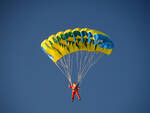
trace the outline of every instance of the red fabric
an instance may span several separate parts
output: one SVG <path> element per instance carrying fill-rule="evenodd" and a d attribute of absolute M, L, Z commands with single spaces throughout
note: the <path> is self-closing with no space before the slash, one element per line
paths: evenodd
<path fill-rule="evenodd" d="M 72 88 L 72 99 L 74 99 L 75 93 L 77 95 L 78 99 L 80 99 L 79 92 L 78 94 L 79 87 L 78 86 L 74 87 L 75 86 L 69 86 L 69 88 Z"/>

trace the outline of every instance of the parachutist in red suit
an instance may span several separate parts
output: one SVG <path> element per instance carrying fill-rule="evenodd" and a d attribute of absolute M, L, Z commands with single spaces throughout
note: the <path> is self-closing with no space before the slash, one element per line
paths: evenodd
<path fill-rule="evenodd" d="M 80 100 L 80 97 L 78 92 L 79 88 L 79 87 L 76 83 L 75 81 L 73 84 L 74 85 L 69 84 L 69 88 L 72 88 L 72 102 L 73 102 L 75 94 L 76 94 L 79 100 Z"/>

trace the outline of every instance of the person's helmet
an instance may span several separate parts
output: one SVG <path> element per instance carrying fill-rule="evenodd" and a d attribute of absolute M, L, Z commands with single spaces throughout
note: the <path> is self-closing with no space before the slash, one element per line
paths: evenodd
<path fill-rule="evenodd" d="M 76 84 L 76 82 L 73 82 L 73 84 Z"/>

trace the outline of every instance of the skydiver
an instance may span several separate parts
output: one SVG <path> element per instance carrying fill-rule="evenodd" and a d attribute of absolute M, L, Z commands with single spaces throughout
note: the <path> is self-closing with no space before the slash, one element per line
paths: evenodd
<path fill-rule="evenodd" d="M 74 85 L 69 84 L 69 88 L 72 88 L 72 103 L 74 100 L 75 93 L 80 101 L 80 97 L 78 92 L 79 88 L 78 83 L 77 85 L 75 81 L 73 84 Z"/>

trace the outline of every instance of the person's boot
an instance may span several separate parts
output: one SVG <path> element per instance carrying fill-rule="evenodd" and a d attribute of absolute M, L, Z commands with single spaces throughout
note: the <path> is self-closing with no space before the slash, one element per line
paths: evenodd
<path fill-rule="evenodd" d="M 72 103 L 74 101 L 73 97 L 72 99 Z"/>

